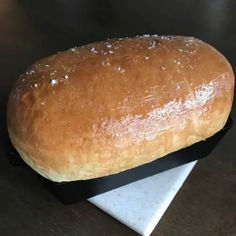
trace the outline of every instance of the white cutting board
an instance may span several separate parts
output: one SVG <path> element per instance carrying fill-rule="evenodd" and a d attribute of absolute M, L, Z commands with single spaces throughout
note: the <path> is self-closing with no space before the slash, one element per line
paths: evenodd
<path fill-rule="evenodd" d="M 189 174 L 197 161 L 192 162 L 178 167 L 135 182 L 99 195 L 91 198 L 88 201 L 95 205 L 127 226 L 142 235 L 149 236 L 161 218 L 171 202 Z"/>

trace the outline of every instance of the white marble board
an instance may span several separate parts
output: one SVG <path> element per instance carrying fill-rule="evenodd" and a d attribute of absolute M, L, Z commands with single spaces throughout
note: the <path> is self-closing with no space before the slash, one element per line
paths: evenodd
<path fill-rule="evenodd" d="M 90 202 L 138 233 L 145 236 L 149 236 L 159 221 L 191 171 L 197 161 L 193 162 L 189 163 L 167 171 L 155 175 L 135 182 L 99 195 L 88 200 Z"/>

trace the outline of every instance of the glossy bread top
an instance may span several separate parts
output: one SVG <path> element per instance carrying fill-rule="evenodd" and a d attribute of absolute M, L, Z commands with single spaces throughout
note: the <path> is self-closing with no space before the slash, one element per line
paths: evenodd
<path fill-rule="evenodd" d="M 234 76 L 230 65 L 223 55 L 209 45 L 193 37 L 144 35 L 139 37 L 131 38 L 113 39 L 71 49 L 40 60 L 30 67 L 17 81 L 10 95 L 8 107 L 8 129 L 13 144 L 26 162 L 35 170 L 42 175 L 54 181 L 68 181 L 93 178 L 113 174 L 144 164 L 213 135 L 223 127 L 228 117 L 232 105 L 234 82 Z"/>

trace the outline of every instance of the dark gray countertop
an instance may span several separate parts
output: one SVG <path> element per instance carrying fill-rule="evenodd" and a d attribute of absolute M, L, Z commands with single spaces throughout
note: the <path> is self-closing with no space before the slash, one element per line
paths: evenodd
<path fill-rule="evenodd" d="M 148 0 L 144 1 L 121 1 L 103 0 L 94 1 L 84 0 L 58 1 L 2 0 L 0 4 L 0 122 L 0 219 L 0 235 L 6 236 L 63 235 L 73 236 L 82 235 L 136 235 L 136 234 L 91 204 L 84 202 L 69 206 L 64 206 L 55 199 L 42 185 L 35 174 L 28 169 L 14 168 L 7 162 L 4 143 L 7 139 L 6 120 L 6 109 L 7 97 L 11 86 L 20 73 L 36 60 L 60 50 L 94 41 L 115 37 L 132 36 L 145 33 L 156 34 L 178 34 L 196 36 L 213 45 L 227 57 L 236 72 L 236 1 L 230 0 L 221 0 L 209 1 L 205 0 L 165 1 Z M 198 163 L 160 222 L 154 231 L 152 235 L 195 235 L 206 235 L 210 236 L 225 235 L 236 235 L 236 127 L 234 126 L 208 158 L 202 160 Z M 236 121 L 236 108 L 234 104 L 231 117 Z"/>

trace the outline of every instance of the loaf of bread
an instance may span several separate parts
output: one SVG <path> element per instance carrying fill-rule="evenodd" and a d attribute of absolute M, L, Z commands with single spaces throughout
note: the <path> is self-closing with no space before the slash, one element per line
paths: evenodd
<path fill-rule="evenodd" d="M 223 128 L 227 120 L 232 106 L 234 83 L 234 76 L 231 66 L 224 56 L 211 46 L 193 37 L 144 35 L 131 38 L 112 39 L 70 49 L 45 58 L 32 65 L 16 82 L 9 97 L 7 118 L 9 134 L 13 144 L 25 162 L 41 175 L 53 181 L 59 182 L 90 179 L 113 174 L 148 163 L 156 159 L 210 137 Z"/>

